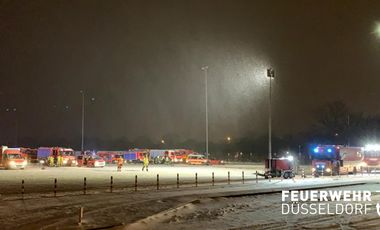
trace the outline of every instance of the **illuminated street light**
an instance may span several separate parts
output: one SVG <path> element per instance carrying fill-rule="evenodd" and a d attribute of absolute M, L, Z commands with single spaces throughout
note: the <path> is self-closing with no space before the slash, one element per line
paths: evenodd
<path fill-rule="evenodd" d="M 162 139 L 161 142 L 163 144 L 165 144 L 165 140 Z"/>
<path fill-rule="evenodd" d="M 378 22 L 376 22 L 375 27 L 373 32 L 377 37 L 378 38 L 380 39 L 380 23 Z"/>
<path fill-rule="evenodd" d="M 202 69 L 200 70 L 204 71 L 205 81 L 205 110 L 206 122 L 205 126 L 206 140 L 206 157 L 208 160 L 209 156 L 209 151 L 208 134 L 208 100 L 208 86 L 207 82 L 208 78 L 208 66 L 204 66 L 200 68 Z"/>
<path fill-rule="evenodd" d="M 231 142 L 231 137 L 227 137 L 227 141 L 230 142 Z"/>

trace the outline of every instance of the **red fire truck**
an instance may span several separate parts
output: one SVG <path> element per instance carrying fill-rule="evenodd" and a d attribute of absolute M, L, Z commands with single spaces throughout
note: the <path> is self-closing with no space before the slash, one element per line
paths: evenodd
<path fill-rule="evenodd" d="M 74 152 L 74 150 L 70 148 L 54 147 L 39 147 L 37 151 L 37 157 L 40 162 L 44 164 L 49 164 L 48 160 L 50 156 L 54 158 L 54 164 L 57 165 L 58 163 L 58 156 L 62 156 L 62 160 L 63 166 L 76 166 L 76 158 Z"/>
<path fill-rule="evenodd" d="M 340 147 L 335 145 L 317 145 L 311 147 L 310 155 L 312 160 L 312 171 L 313 175 L 317 177 L 321 175 L 338 175 L 340 172 L 341 167 L 343 166 L 343 162 L 340 155 L 340 150 L 339 152 Z"/>
<path fill-rule="evenodd" d="M 369 144 L 371 145 L 366 145 L 363 149 L 363 162 L 362 166 L 364 169 L 371 170 L 375 168 L 379 168 L 380 166 L 380 145 L 376 144 Z"/>
<path fill-rule="evenodd" d="M 366 166 L 363 149 L 362 147 L 348 147 L 340 146 L 338 150 L 342 161 L 343 161 L 344 167 L 340 167 L 340 172 L 344 174 L 355 174 L 360 170 L 361 170 Z"/>

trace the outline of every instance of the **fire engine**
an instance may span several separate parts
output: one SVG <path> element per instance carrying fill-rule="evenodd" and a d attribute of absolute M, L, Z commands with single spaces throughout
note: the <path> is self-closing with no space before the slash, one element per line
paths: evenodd
<path fill-rule="evenodd" d="M 76 163 L 76 158 L 74 152 L 74 150 L 70 148 L 54 147 L 39 147 L 37 151 L 37 157 L 40 162 L 44 164 L 49 164 L 48 160 L 49 156 L 54 158 L 54 163 L 56 166 L 58 162 L 58 156 L 62 156 L 62 160 L 63 166 L 76 166 L 77 162 Z"/>
<path fill-rule="evenodd" d="M 340 168 L 343 166 L 343 162 L 341 158 L 340 153 L 339 151 L 340 147 L 335 145 L 319 145 L 315 146 L 312 146 L 311 149 L 310 154 L 312 161 L 312 172 L 314 176 L 327 175 L 338 175 L 340 172 Z"/>
<path fill-rule="evenodd" d="M 363 149 L 363 154 L 364 160 L 363 158 L 364 163 L 363 164 L 363 168 L 365 168 L 369 170 L 373 168 L 380 167 L 380 145 L 376 144 L 369 144 L 371 145 L 366 145 Z"/>
<path fill-rule="evenodd" d="M 356 174 L 359 170 L 361 171 L 368 164 L 365 161 L 363 149 L 362 147 L 348 147 L 340 146 L 338 150 L 342 161 L 343 161 L 344 167 L 341 167 L 340 171 L 341 173 Z"/>

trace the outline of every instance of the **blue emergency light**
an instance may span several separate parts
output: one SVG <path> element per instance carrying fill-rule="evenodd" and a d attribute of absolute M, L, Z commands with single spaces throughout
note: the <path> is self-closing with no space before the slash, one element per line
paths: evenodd
<path fill-rule="evenodd" d="M 328 148 L 327 151 L 329 153 L 333 152 L 332 151 L 332 149 Z"/>
<path fill-rule="evenodd" d="M 318 153 L 319 151 L 318 147 L 317 147 L 316 148 L 315 147 L 313 151 L 315 152 L 313 153 Z"/>

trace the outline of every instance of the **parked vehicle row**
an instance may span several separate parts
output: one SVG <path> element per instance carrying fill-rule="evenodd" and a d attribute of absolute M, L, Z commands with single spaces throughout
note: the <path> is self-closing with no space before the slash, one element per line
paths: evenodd
<path fill-rule="evenodd" d="M 121 158 L 124 163 L 138 163 L 143 161 L 145 156 L 147 156 L 150 162 L 155 164 L 184 163 L 192 165 L 212 165 L 223 164 L 223 161 L 214 159 L 207 159 L 204 155 L 195 153 L 194 151 L 186 149 L 132 149 L 125 151 L 99 151 L 95 152 L 85 151 L 86 152 L 75 151 L 71 148 L 59 147 L 39 147 L 38 149 L 26 148 L 9 148 L 3 145 L 0 150 L 0 167 L 11 168 L 20 168 L 24 169 L 28 163 L 38 163 L 44 166 L 57 167 L 63 167 L 61 166 L 71 167 L 75 166 L 82 167 L 103 167 L 107 164 L 114 164 L 120 161 Z M 15 160 L 8 160 L 11 158 Z"/>

